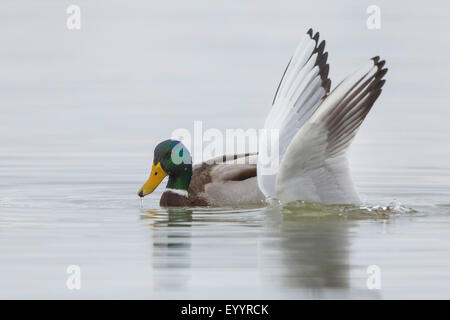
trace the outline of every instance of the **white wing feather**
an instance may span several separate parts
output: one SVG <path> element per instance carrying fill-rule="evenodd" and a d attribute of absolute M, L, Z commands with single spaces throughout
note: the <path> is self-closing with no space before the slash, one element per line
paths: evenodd
<path fill-rule="evenodd" d="M 284 73 L 274 98 L 273 105 L 266 119 L 264 127 L 266 135 L 260 135 L 260 140 L 258 162 L 258 185 L 266 197 L 275 197 L 275 185 L 279 162 L 282 158 L 290 142 L 301 126 L 307 121 L 329 91 L 330 83 L 328 76 L 329 67 L 327 63 L 328 52 L 324 52 L 325 41 L 319 42 L 319 32 L 313 36 L 313 31 L 310 29 L 298 46 Z M 278 133 L 278 137 L 271 137 L 277 140 L 272 142 L 270 135 L 273 129 Z M 271 143 L 278 143 L 275 147 Z"/>

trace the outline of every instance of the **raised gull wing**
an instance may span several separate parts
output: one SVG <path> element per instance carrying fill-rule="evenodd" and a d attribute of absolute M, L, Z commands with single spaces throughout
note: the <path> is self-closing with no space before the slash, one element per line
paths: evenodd
<path fill-rule="evenodd" d="M 260 135 L 258 163 L 258 185 L 266 197 L 275 197 L 275 184 L 279 164 L 291 140 L 301 127 L 310 117 L 320 104 L 329 91 L 331 82 L 328 78 L 329 67 L 327 63 L 328 52 L 324 52 L 325 46 L 325 41 L 319 42 L 319 33 L 314 34 L 311 28 L 298 46 L 293 56 L 287 66 L 280 82 L 273 101 L 273 105 L 266 119 L 264 127 L 266 135 Z M 270 137 L 272 130 L 277 132 L 278 136 Z M 277 143 L 275 147 L 271 143 Z"/>
<path fill-rule="evenodd" d="M 277 198 L 284 202 L 299 200 L 319 202 L 329 204 L 341 204 L 358 203 L 359 199 L 351 179 L 346 153 L 361 124 L 380 94 L 385 81 L 382 79 L 388 70 L 383 68 L 385 62 L 376 57 L 348 77 L 332 91 L 310 118 L 296 134 L 288 146 L 281 162 L 276 181 L 276 192 Z"/>

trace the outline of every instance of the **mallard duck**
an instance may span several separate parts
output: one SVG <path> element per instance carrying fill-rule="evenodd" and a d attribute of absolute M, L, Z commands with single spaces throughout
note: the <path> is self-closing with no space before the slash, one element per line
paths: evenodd
<path fill-rule="evenodd" d="M 257 153 L 223 156 L 193 166 L 190 151 L 178 140 L 165 140 L 155 147 L 152 170 L 149 179 L 138 192 L 139 197 L 143 197 L 153 192 L 166 176 L 170 176 L 166 188 L 160 199 L 160 206 L 231 206 L 247 204 L 264 204 L 266 199 L 274 198 L 284 203 L 297 200 L 317 202 L 328 204 L 358 204 L 360 201 L 351 178 L 346 155 L 348 148 L 366 116 L 381 92 L 387 70 L 382 68 L 386 62 L 375 56 L 346 78 L 330 93 L 331 82 L 328 77 L 329 67 L 327 63 L 328 53 L 324 51 L 325 41 L 319 42 L 319 33 L 314 34 L 311 28 L 295 51 L 284 72 L 274 97 L 271 109 L 264 124 L 264 129 L 269 130 L 277 129 L 279 133 L 278 152 L 266 153 L 270 159 L 261 161 Z M 266 152 L 269 147 L 269 140 L 260 137 L 259 152 Z M 264 170 L 271 166 L 276 169 L 270 171 Z"/>
<path fill-rule="evenodd" d="M 252 163 L 251 159 L 256 154 L 245 154 L 228 157 L 220 157 L 192 166 L 192 159 L 188 149 L 178 140 L 165 140 L 157 145 L 154 152 L 154 158 L 150 177 L 138 192 L 139 197 L 143 197 L 153 192 L 165 177 L 169 176 L 168 182 L 160 200 L 160 206 L 219 206 L 253 204 L 260 204 L 264 202 L 265 197 L 258 187 L 256 176 L 256 161 Z M 246 163 L 236 163 L 237 158 Z"/>

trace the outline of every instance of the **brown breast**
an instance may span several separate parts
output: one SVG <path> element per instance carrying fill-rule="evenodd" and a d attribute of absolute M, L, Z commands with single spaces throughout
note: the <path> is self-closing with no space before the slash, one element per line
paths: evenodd
<path fill-rule="evenodd" d="M 205 199 L 196 196 L 192 197 L 191 196 L 187 197 L 174 193 L 169 190 L 170 191 L 165 191 L 162 195 L 160 199 L 160 206 L 167 207 L 180 207 L 201 206 L 208 206 L 209 204 Z"/>

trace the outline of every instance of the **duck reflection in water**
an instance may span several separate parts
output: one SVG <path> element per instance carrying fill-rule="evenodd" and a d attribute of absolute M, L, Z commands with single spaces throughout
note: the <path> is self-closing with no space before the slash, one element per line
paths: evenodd
<path fill-rule="evenodd" d="M 191 236 L 192 210 L 181 209 L 168 209 L 167 211 L 147 210 L 141 219 L 148 221 L 152 229 L 152 256 L 151 261 L 154 274 L 154 282 L 157 287 L 169 287 L 174 289 L 183 287 L 189 279 L 189 274 L 191 267 Z"/>
<path fill-rule="evenodd" d="M 348 263 L 348 257 L 349 253 L 347 235 L 349 226 L 345 221 L 339 221 L 339 217 L 320 217 L 306 216 L 284 209 L 282 213 L 267 211 L 266 218 L 270 232 L 278 232 L 278 239 L 274 242 L 267 242 L 267 246 L 274 248 L 279 248 L 280 260 L 282 262 L 283 274 L 281 278 L 285 286 L 315 288 L 344 288 L 348 287 L 349 268 Z M 271 252 L 276 253 L 272 248 Z"/>
<path fill-rule="evenodd" d="M 274 272 L 266 272 L 270 280 L 280 279 L 282 286 L 306 290 L 308 296 L 315 298 L 331 298 L 333 293 L 339 293 L 339 297 L 350 296 L 350 291 L 360 290 L 361 294 L 375 298 L 379 297 L 379 292 L 369 291 L 365 288 L 365 278 L 356 284 L 350 282 L 350 272 L 351 268 L 350 257 L 350 240 L 352 236 L 352 230 L 357 229 L 357 220 L 379 220 L 380 216 L 369 215 L 355 207 L 348 207 L 297 202 L 280 208 L 268 207 L 264 210 L 267 238 L 276 240 L 264 241 L 262 263 L 274 266 L 270 262 L 277 258 L 281 262 L 274 267 L 281 269 L 276 271 L 276 277 L 272 276 Z M 366 266 L 362 266 L 360 271 L 364 278 Z M 270 271 L 271 267 L 263 268 Z M 386 216 L 380 218 L 385 221 Z"/>
<path fill-rule="evenodd" d="M 206 286 L 212 290 L 220 288 L 232 288 L 238 286 L 250 289 L 263 288 L 268 291 L 262 296 L 272 297 L 281 288 L 286 288 L 296 297 L 332 298 L 334 293 L 344 297 L 355 291 L 354 284 L 350 284 L 350 246 L 351 230 L 357 229 L 358 220 L 371 218 L 366 215 L 344 216 L 338 214 L 343 207 L 322 206 L 318 207 L 294 204 L 281 207 L 270 206 L 258 209 L 236 210 L 217 212 L 181 209 L 172 209 L 147 212 L 142 218 L 151 221 L 152 244 L 152 266 L 155 281 L 160 287 L 173 292 L 182 287 L 192 289 L 200 286 Z M 365 287 L 365 279 L 362 278 L 355 287 L 362 290 L 362 294 L 376 298 L 377 293 L 368 291 Z M 365 270 L 363 266 L 360 270 L 364 277 Z"/>

